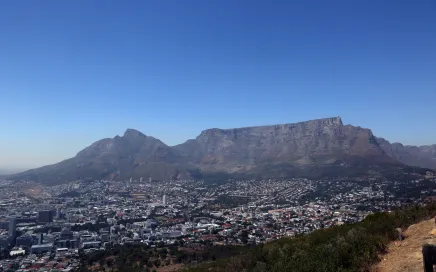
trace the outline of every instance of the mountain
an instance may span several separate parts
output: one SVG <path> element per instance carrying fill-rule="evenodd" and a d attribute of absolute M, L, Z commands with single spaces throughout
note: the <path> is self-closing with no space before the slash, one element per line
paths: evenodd
<path fill-rule="evenodd" d="M 183 144 L 174 147 L 186 160 L 195 165 L 205 172 L 246 173 L 254 173 L 258 174 L 264 171 L 276 171 L 272 168 L 289 168 L 290 173 L 295 171 L 294 167 L 303 168 L 309 168 L 335 165 L 390 164 L 395 164 L 395 161 L 382 150 L 370 130 L 348 125 L 344 126 L 340 117 L 335 117 L 290 124 L 230 129 L 209 129 L 204 131 L 194 140 L 189 140 Z"/>
<path fill-rule="evenodd" d="M 190 177 L 186 172 L 186 167 L 179 168 L 177 164 L 179 156 L 176 151 L 159 140 L 145 135 L 138 131 L 133 129 L 127 129 L 122 137 L 118 136 L 97 141 L 90 146 L 77 153 L 75 157 L 63 161 L 59 163 L 31 170 L 12 176 L 13 179 L 26 179 L 52 183 L 81 178 L 106 179 L 124 179 L 144 177 L 146 179 L 150 176 L 166 179 Z"/>
<path fill-rule="evenodd" d="M 386 154 L 399 161 L 405 164 L 413 166 L 428 168 L 432 169 L 436 169 L 436 145 L 430 145 L 418 146 L 404 145 L 400 143 L 392 143 L 382 138 L 375 138 L 380 146 L 386 153 Z"/>
<path fill-rule="evenodd" d="M 25 179 L 56 183 L 79 178 L 108 179 L 125 180 L 131 177 L 135 179 L 153 177 L 153 179 L 200 178 L 212 177 L 216 178 L 243 177 L 263 178 L 268 177 L 295 176 L 315 177 L 332 176 L 361 175 L 389 169 L 397 169 L 402 166 L 397 157 L 386 153 L 387 144 L 373 135 L 371 130 L 349 125 L 343 125 L 341 117 L 334 117 L 290 124 L 229 129 L 209 129 L 202 131 L 198 137 L 172 147 L 168 146 L 159 140 L 133 129 L 127 129 L 124 135 L 100 140 L 81 151 L 74 157 L 59 163 L 23 172 L 9 177 L 13 179 Z"/>

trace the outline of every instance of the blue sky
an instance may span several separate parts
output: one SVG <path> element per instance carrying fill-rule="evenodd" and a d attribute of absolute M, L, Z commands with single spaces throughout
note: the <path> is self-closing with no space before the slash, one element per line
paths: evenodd
<path fill-rule="evenodd" d="M 99 139 L 122 134 L 126 128 L 135 128 L 172 146 L 197 136 L 201 130 L 213 127 L 225 128 L 293 122 L 340 115 L 344 123 L 371 128 L 376 135 L 408 144 L 436 144 L 435 106 L 436 94 L 436 1 L 384 0 L 339 0 L 279 1 L 231 0 L 93 1 L 87 0 L 65 1 L 9 1 L 0 2 L 0 127 L 0 168 L 31 167 L 52 163 L 73 156 L 81 149 Z"/>

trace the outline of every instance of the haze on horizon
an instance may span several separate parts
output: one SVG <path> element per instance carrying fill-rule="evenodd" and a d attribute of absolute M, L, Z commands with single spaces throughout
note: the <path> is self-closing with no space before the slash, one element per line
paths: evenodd
<path fill-rule="evenodd" d="M 203 130 L 210 128 L 227 128 L 290 123 L 328 117 L 341 116 L 344 123 L 372 129 L 373 133 L 390 141 L 416 145 L 436 144 L 435 112 L 432 104 L 436 99 L 436 16 L 436 3 L 432 1 L 389 0 L 385 1 L 288 1 L 187 1 L 106 1 L 102 2 L 86 1 L 29 1 L 24 5 L 15 1 L 1 2 L 0 7 L 0 60 L 0 102 L 0 124 L 5 130 L 0 135 L 0 170 L 32 168 L 57 162 L 70 157 L 97 140 L 123 134 L 127 128 L 133 128 L 161 140 L 170 146 L 195 137 Z"/>

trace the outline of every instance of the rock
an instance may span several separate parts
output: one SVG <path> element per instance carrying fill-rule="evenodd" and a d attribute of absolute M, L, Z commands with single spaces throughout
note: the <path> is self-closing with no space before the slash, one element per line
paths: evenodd
<path fill-rule="evenodd" d="M 343 124 L 340 116 L 290 124 L 226 129 L 213 128 L 205 130 L 197 137 L 182 144 L 171 147 L 157 139 L 133 129 L 127 129 L 123 135 L 100 140 L 79 152 L 72 158 L 53 165 L 46 166 L 10 176 L 9 179 L 21 179 L 34 180 L 47 183 L 56 183 L 83 178 L 128 180 L 131 176 L 135 179 L 151 176 L 155 179 L 181 179 L 188 178 L 199 179 L 211 177 L 219 180 L 233 177 L 250 178 L 305 177 L 311 178 L 362 175 L 377 175 L 382 172 L 388 173 L 387 169 L 393 169 L 400 173 L 402 165 L 393 156 L 389 156 L 379 144 L 380 142 L 387 147 L 387 143 L 377 139 L 369 129 Z"/>

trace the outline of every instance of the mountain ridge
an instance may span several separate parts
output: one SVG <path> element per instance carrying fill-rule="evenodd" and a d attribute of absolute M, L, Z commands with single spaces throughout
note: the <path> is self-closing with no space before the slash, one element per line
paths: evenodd
<path fill-rule="evenodd" d="M 33 169 L 10 176 L 11 179 L 27 179 L 50 183 L 62 182 L 73 179 L 83 178 L 125 180 L 131 177 L 139 180 L 139 177 L 161 179 L 202 178 L 207 175 L 219 174 L 223 177 L 240 176 L 254 177 L 313 176 L 330 174 L 335 175 L 357 172 L 364 174 L 375 169 L 398 167 L 405 161 L 411 161 L 410 149 L 405 151 L 383 139 L 375 137 L 370 129 L 349 125 L 343 125 L 341 117 L 332 117 L 294 123 L 225 129 L 212 128 L 204 130 L 194 139 L 190 139 L 179 145 L 169 146 L 158 139 L 131 128 L 126 129 L 123 135 L 99 140 L 80 151 L 74 157 L 55 164 Z M 425 159 L 426 165 L 431 165 L 431 160 Z M 410 155 L 405 156 L 404 152 Z"/>
<path fill-rule="evenodd" d="M 436 169 L 436 144 L 430 145 L 412 146 L 414 145 L 404 145 L 397 142 L 391 143 L 387 140 L 383 138 L 376 138 L 381 148 L 385 150 L 386 154 L 408 165 L 427 168 Z"/>

